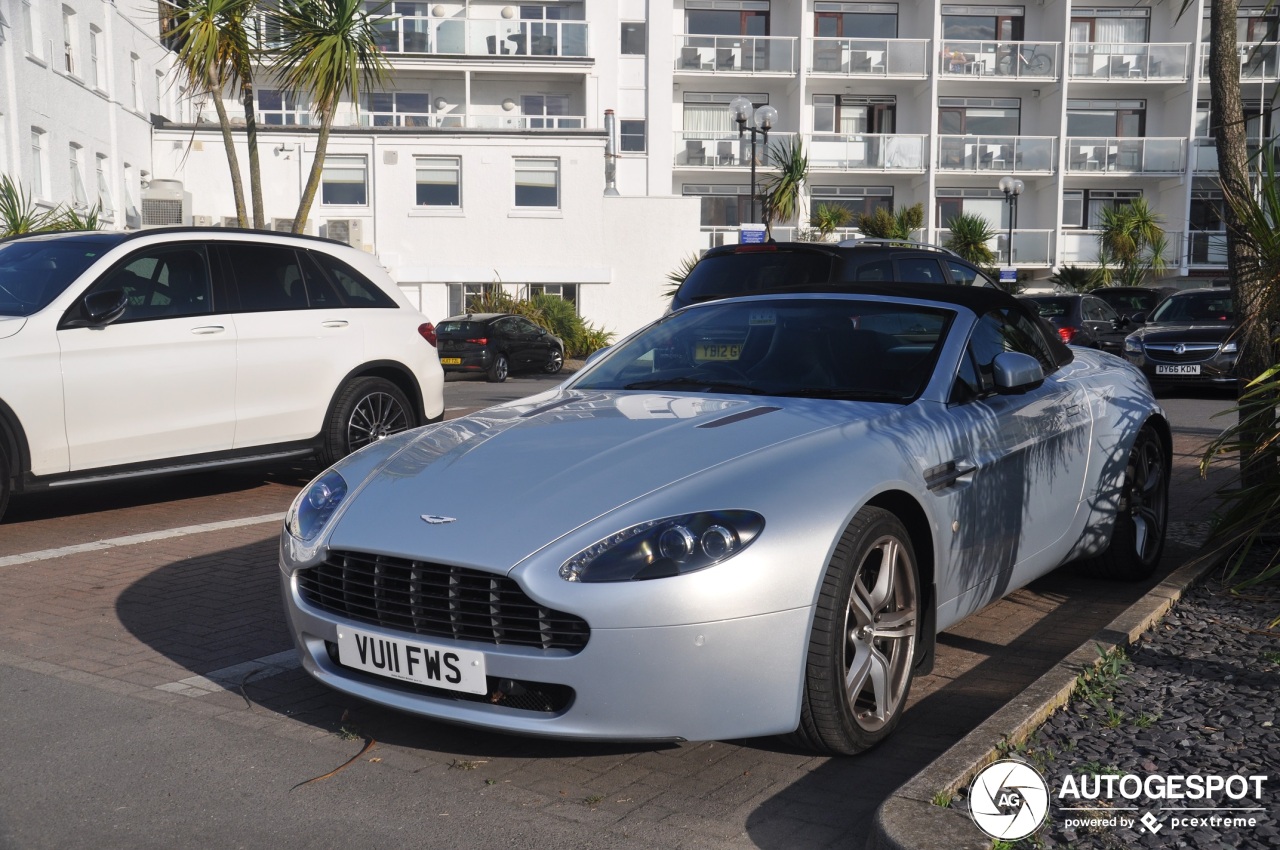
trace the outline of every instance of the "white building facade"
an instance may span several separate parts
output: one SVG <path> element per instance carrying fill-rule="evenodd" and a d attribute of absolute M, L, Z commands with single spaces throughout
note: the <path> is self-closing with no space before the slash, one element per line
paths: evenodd
<path fill-rule="evenodd" d="M 1022 5 L 798 0 L 545 0 L 540 3 L 395 0 L 378 26 L 393 73 L 389 86 L 343 106 L 329 149 L 325 177 L 307 232 L 344 239 L 375 253 L 433 319 L 458 312 L 468 296 L 498 285 L 514 293 L 551 292 L 573 300 L 588 321 L 620 333 L 662 313 L 666 275 L 697 250 L 732 241 L 750 214 L 752 148 L 731 117 L 728 103 L 739 95 L 779 111 L 768 144 L 801 140 L 811 163 L 800 218 L 774 226 L 776 238 L 803 236 L 809 210 L 823 202 L 859 212 L 924 205 L 924 240 L 944 242 L 948 218 L 961 211 L 985 216 L 999 234 L 990 242 L 1002 261 L 1040 279 L 1065 265 L 1095 265 L 1101 211 L 1143 197 L 1163 219 L 1171 273 L 1201 278 L 1223 273 L 1226 264 L 1207 77 L 1208 0 L 1177 16 L 1177 4 L 1051 0 Z M 113 226 L 131 226 L 130 205 L 145 169 L 151 195 L 173 194 L 192 223 L 223 224 L 234 213 L 222 144 L 209 107 L 156 80 L 168 73 L 157 21 L 102 0 L 0 0 L 9 29 L 2 51 L 6 99 L 0 159 L 9 173 L 42 180 L 42 199 L 74 199 L 72 143 L 80 146 L 89 202 L 99 154 L 105 156 Z M 315 150 L 311 110 L 259 78 L 257 96 L 267 214 L 275 227 L 288 227 Z M 1276 11 L 1260 1 L 1239 11 L 1242 89 L 1251 140 L 1260 147 L 1275 136 L 1268 107 L 1278 82 Z M 753 154 L 761 182 L 771 171 L 771 152 L 760 143 Z M 1024 183 L 1015 208 L 998 186 L 1004 176 Z M 607 148 L 605 112 L 617 117 L 616 150 Z M 40 34 L 29 38 L 26 15 L 39 19 Z M 616 164 L 616 186 L 606 183 L 606 161 Z M 99 71 L 87 70 L 97 38 Z"/>

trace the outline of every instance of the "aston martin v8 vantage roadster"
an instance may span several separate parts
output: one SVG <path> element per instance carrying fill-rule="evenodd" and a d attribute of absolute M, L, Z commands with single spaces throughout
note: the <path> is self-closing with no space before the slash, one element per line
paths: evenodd
<path fill-rule="evenodd" d="M 1163 549 L 1170 463 L 1170 429 L 1143 376 L 1127 362 L 1102 352 L 1068 349 L 1023 303 L 995 289 L 893 283 L 710 301 L 679 310 L 629 336 L 553 391 L 380 441 L 332 466 L 302 491 L 287 514 L 281 547 L 281 581 L 288 617 L 306 671 L 339 691 L 428 718 L 518 733 L 596 740 L 704 740 L 782 734 L 819 752 L 856 754 L 886 737 L 900 720 L 913 676 L 930 669 L 937 632 L 1065 562 L 1083 559 L 1098 573 L 1129 580 L 1151 574 Z"/>

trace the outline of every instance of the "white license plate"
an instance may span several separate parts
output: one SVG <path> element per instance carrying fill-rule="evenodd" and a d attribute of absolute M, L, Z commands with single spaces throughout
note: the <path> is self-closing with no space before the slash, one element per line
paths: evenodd
<path fill-rule="evenodd" d="M 1202 372 L 1199 364 L 1189 364 L 1187 365 L 1158 365 L 1155 367 L 1157 375 L 1198 375 Z"/>
<path fill-rule="evenodd" d="M 477 694 L 487 693 L 484 653 L 412 641 L 402 641 L 345 629 L 338 632 L 339 659 L 343 665 L 381 676 L 431 687 Z"/>

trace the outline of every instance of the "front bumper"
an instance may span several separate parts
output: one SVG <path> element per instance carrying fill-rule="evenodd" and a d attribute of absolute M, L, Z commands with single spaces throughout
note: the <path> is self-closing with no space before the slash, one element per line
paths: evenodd
<path fill-rule="evenodd" d="M 551 710 L 531 710 L 407 684 L 339 665 L 331 651 L 341 629 L 354 628 L 367 634 L 408 641 L 423 640 L 414 635 L 354 622 L 311 608 L 301 599 L 292 573 L 282 570 L 282 591 L 288 620 L 305 670 L 317 680 L 345 694 L 432 719 L 521 734 L 588 740 L 713 740 L 788 733 L 797 727 L 812 608 L 800 608 L 721 621 L 649 628 L 607 628 L 594 623 L 588 644 L 575 654 L 458 640 L 456 647 L 485 653 L 486 674 L 497 689 L 500 680 L 550 687 L 567 696 Z M 426 642 L 441 645 L 450 642 L 432 638 Z"/>
<path fill-rule="evenodd" d="M 1168 387 L 1173 386 L 1233 386 L 1236 382 L 1236 355 L 1216 355 L 1205 360 L 1189 363 L 1172 364 L 1154 361 L 1145 355 L 1126 352 L 1125 357 L 1134 365 L 1140 368 L 1152 386 Z M 1198 372 L 1190 374 L 1157 374 L 1157 366 L 1195 366 Z"/>

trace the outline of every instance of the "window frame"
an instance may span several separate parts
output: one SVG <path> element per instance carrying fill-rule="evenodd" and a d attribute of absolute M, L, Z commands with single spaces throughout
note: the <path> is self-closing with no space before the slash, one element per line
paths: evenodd
<path fill-rule="evenodd" d="M 415 173 L 415 209 L 426 210 L 443 210 L 456 211 L 462 209 L 462 156 L 418 155 L 414 157 Z M 427 185 L 452 185 L 456 195 L 456 202 L 448 204 L 423 203 L 421 192 L 423 184 L 419 178 L 423 171 L 431 173 L 445 173 L 452 171 L 455 178 L 452 184 L 441 183 Z"/>
<path fill-rule="evenodd" d="M 562 178 L 561 157 L 513 157 L 513 193 L 512 200 L 514 210 L 522 212 L 552 212 L 562 210 Z M 521 175 L 549 174 L 553 176 L 554 203 L 548 204 L 521 202 Z M 535 190 L 544 184 L 528 183 L 525 185 Z M 527 189 L 525 195 L 530 194 Z"/>
<path fill-rule="evenodd" d="M 369 166 L 368 157 L 362 154 L 337 154 L 326 156 L 321 177 L 319 191 L 321 206 L 330 208 L 339 207 L 369 207 Z M 334 186 L 334 192 L 338 191 L 337 186 L 356 185 L 356 181 L 332 179 L 340 169 L 357 170 L 356 162 L 362 178 L 360 182 L 360 200 L 353 202 L 341 200 L 330 200 L 326 197 L 330 186 Z"/>

